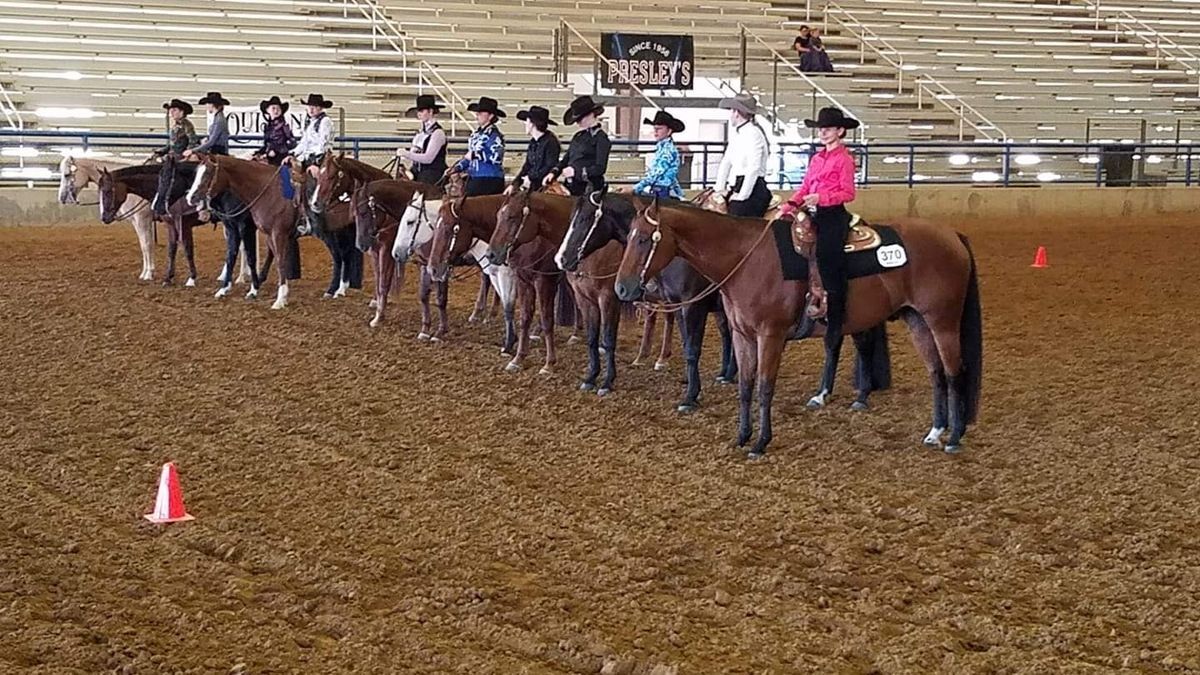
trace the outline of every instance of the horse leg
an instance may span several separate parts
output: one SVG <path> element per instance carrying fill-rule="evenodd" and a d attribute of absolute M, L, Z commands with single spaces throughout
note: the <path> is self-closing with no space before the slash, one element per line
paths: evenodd
<path fill-rule="evenodd" d="M 739 422 L 736 443 L 737 447 L 744 447 L 750 439 L 752 432 L 750 409 L 755 387 L 755 376 L 757 368 L 757 356 L 756 345 L 754 341 L 740 333 L 735 333 L 734 340 L 734 347 L 741 370 L 739 374 Z"/>
<path fill-rule="evenodd" d="M 326 291 L 323 295 L 323 299 L 331 299 L 337 297 L 337 291 L 339 290 L 343 273 L 343 264 L 342 253 L 335 239 L 332 234 L 321 231 L 315 233 L 326 246 L 331 256 L 332 265 L 330 281 Z"/>
<path fill-rule="evenodd" d="M 268 240 L 267 254 L 266 255 L 263 266 L 258 272 L 258 277 L 261 282 L 267 280 L 276 254 L 271 243 L 273 234 L 265 233 Z"/>
<path fill-rule="evenodd" d="M 963 393 L 962 348 L 959 317 L 936 316 L 928 321 L 946 379 L 948 418 L 950 435 L 943 448 L 945 452 L 953 454 L 961 451 L 961 440 L 966 430 L 967 415 Z"/>
<path fill-rule="evenodd" d="M 235 224 L 224 222 L 223 226 L 226 246 L 226 254 L 221 274 L 218 278 L 221 285 L 214 295 L 215 298 L 224 298 L 232 288 L 233 269 L 237 262 L 240 241 L 240 237 Z"/>
<path fill-rule="evenodd" d="M 361 279 L 361 258 L 356 258 L 357 251 L 354 247 L 353 234 L 349 229 L 337 232 L 329 233 L 340 256 L 339 284 L 334 294 L 335 298 L 346 297 L 348 290 L 356 283 L 355 278 Z M 360 268 L 356 274 L 356 265 Z M 347 234 L 351 235 L 347 242 Z"/>
<path fill-rule="evenodd" d="M 556 277 L 541 275 L 537 282 L 537 300 L 539 304 L 539 315 L 546 352 L 545 365 L 540 369 L 539 374 L 547 375 L 552 373 L 556 362 L 555 325 L 555 300 L 559 285 Z"/>
<path fill-rule="evenodd" d="M 715 380 L 719 384 L 732 384 L 738 373 L 738 364 L 733 346 L 733 340 L 728 318 L 722 308 L 718 306 L 714 311 L 716 315 L 716 322 L 722 341 L 722 347 L 721 370 Z"/>
<path fill-rule="evenodd" d="M 648 311 L 643 326 L 642 336 L 637 354 L 630 365 L 635 366 L 641 365 L 641 361 L 649 355 L 650 349 L 652 343 L 657 321 L 657 313 L 653 311 Z"/>
<path fill-rule="evenodd" d="M 468 319 L 468 323 L 476 323 L 486 320 L 487 305 L 490 287 L 490 280 L 487 274 L 481 275 L 480 285 L 473 310 Z"/>
<path fill-rule="evenodd" d="M 249 299 L 257 298 L 263 278 L 258 275 L 257 266 L 258 262 L 257 229 L 254 223 L 247 218 L 240 224 L 243 256 L 243 269 L 248 272 L 251 287 L 245 297 Z"/>
<path fill-rule="evenodd" d="M 138 280 L 152 280 L 154 271 L 153 230 L 154 224 L 153 219 L 148 214 L 138 213 L 133 216 L 132 223 L 138 238 L 139 245 L 142 255 L 142 269 Z"/>
<path fill-rule="evenodd" d="M 195 263 L 193 228 L 181 224 L 183 245 L 186 259 L 189 269 L 189 277 L 185 283 L 185 287 L 195 287 L 198 274 Z"/>
<path fill-rule="evenodd" d="M 864 411 L 869 409 L 868 398 L 873 391 L 885 389 L 890 386 L 890 357 L 886 326 L 882 324 L 852 336 L 856 349 L 855 377 L 857 396 L 850 408 L 855 411 Z"/>
<path fill-rule="evenodd" d="M 437 303 L 439 318 L 439 324 L 438 329 L 431 339 L 432 342 L 439 342 L 445 339 L 448 332 L 449 322 L 449 318 L 447 309 L 449 278 L 442 282 L 437 282 Z"/>
<path fill-rule="evenodd" d="M 681 319 L 679 327 L 685 358 L 686 380 L 684 398 L 677 407 L 677 411 L 683 413 L 694 412 L 699 406 L 698 400 L 701 390 L 701 380 L 699 364 L 706 326 L 707 312 L 703 309 L 692 305 L 681 309 Z"/>
<path fill-rule="evenodd" d="M 516 337 L 514 314 L 515 304 L 515 279 L 512 272 L 505 268 L 501 271 L 497 271 L 492 280 L 492 284 L 496 288 L 498 297 L 502 302 L 505 320 L 505 335 L 501 355 L 512 355 Z"/>
<path fill-rule="evenodd" d="M 806 403 L 809 410 L 817 410 L 823 408 L 830 399 L 834 388 L 841 349 L 844 339 L 842 334 L 835 331 L 824 336 L 825 359 L 819 391 Z"/>
<path fill-rule="evenodd" d="M 621 307 L 611 283 L 607 284 L 600 282 L 599 292 L 602 293 L 600 307 L 602 346 L 605 351 L 606 367 L 606 374 L 600 388 L 597 392 L 599 396 L 605 396 L 613 391 L 617 370 L 616 351 L 618 334 L 621 315 Z"/>
<path fill-rule="evenodd" d="M 248 261 L 249 257 L 249 248 L 254 246 L 254 239 L 240 236 L 239 247 L 239 251 L 241 255 L 241 263 L 238 269 L 238 274 L 234 281 L 235 284 L 243 284 L 249 282 L 251 278 L 251 273 L 253 269 Z"/>
<path fill-rule="evenodd" d="M 179 243 L 179 232 L 174 222 L 170 222 L 166 227 L 168 234 L 168 263 L 163 285 L 168 286 L 172 284 L 175 276 L 176 255 L 177 255 Z"/>
<path fill-rule="evenodd" d="M 673 332 L 675 326 L 678 310 L 670 312 L 665 314 L 664 329 L 659 356 L 655 363 L 654 368 L 657 371 L 665 370 L 668 366 L 670 358 L 672 354 Z"/>
<path fill-rule="evenodd" d="M 907 310 L 904 314 L 904 318 L 910 330 L 914 346 L 924 362 L 929 373 L 933 392 L 933 405 L 932 426 L 922 442 L 928 447 L 937 448 L 941 446 L 941 436 L 947 430 L 948 404 L 947 379 L 933 334 L 923 318 L 915 310 Z"/>
<path fill-rule="evenodd" d="M 588 367 L 584 378 L 579 388 L 582 391 L 591 391 L 596 390 L 595 381 L 598 376 L 600 365 L 599 351 L 600 343 L 600 308 L 592 302 L 592 298 L 577 296 L 577 305 L 584 314 L 584 324 L 586 331 L 586 344 L 588 355 Z"/>
<path fill-rule="evenodd" d="M 277 311 L 286 307 L 289 293 L 288 276 L 285 264 L 288 247 L 291 243 L 291 232 L 289 227 L 284 226 L 275 228 L 271 233 L 272 247 L 279 258 L 279 265 L 277 265 L 278 287 L 276 300 L 270 308 Z"/>
<path fill-rule="evenodd" d="M 485 323 L 489 322 L 496 317 L 499 311 L 503 306 L 503 301 L 499 289 L 495 287 L 494 279 L 492 285 L 494 291 L 496 291 L 493 297 L 490 311 L 485 319 Z"/>
<path fill-rule="evenodd" d="M 759 459 L 763 457 L 767 446 L 773 438 L 772 413 L 773 397 L 781 358 L 785 343 L 786 333 L 777 336 L 760 334 L 758 338 L 758 360 L 757 367 L 760 427 L 758 439 L 748 455 L 749 460 Z"/>
<path fill-rule="evenodd" d="M 369 325 L 373 328 L 378 327 L 383 321 L 395 273 L 395 261 L 384 247 L 381 247 L 373 253 L 372 257 L 375 262 L 376 274 L 376 313 Z"/>
<path fill-rule="evenodd" d="M 428 341 L 431 336 L 429 331 L 431 330 L 431 312 L 429 302 L 429 298 L 433 283 L 432 279 L 427 270 L 426 266 L 421 264 L 418 294 L 421 306 L 422 318 L 421 327 L 417 337 L 417 341 Z"/>
<path fill-rule="evenodd" d="M 509 372 L 515 372 L 521 370 L 523 360 L 527 354 L 530 340 L 530 330 L 535 309 L 536 291 L 533 283 L 526 279 L 518 278 L 519 287 L 518 292 L 518 298 L 522 309 L 518 338 L 517 350 L 515 355 L 505 368 Z"/>

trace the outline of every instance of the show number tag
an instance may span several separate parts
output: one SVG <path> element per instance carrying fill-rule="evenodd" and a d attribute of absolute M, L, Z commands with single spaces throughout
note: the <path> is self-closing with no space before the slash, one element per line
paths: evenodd
<path fill-rule="evenodd" d="M 881 267 L 888 268 L 893 268 L 900 267 L 906 264 L 907 258 L 905 249 L 900 244 L 894 244 L 890 245 L 882 246 L 877 250 L 877 260 Z"/>

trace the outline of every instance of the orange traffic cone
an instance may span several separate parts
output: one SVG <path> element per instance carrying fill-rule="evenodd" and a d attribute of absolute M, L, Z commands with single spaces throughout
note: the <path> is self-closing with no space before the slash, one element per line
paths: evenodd
<path fill-rule="evenodd" d="M 1044 246 L 1039 246 L 1036 252 L 1034 261 L 1031 267 L 1034 268 L 1044 268 L 1048 267 L 1047 254 L 1046 250 Z"/>
<path fill-rule="evenodd" d="M 194 520 L 193 516 L 186 513 L 182 492 L 175 467 L 173 463 L 168 462 L 163 466 L 160 478 L 154 512 L 143 516 L 150 521 L 158 524 Z"/>

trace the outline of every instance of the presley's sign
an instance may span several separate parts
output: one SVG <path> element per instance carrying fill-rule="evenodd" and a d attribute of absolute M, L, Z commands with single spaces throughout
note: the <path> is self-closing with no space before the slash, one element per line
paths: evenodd
<path fill-rule="evenodd" d="M 601 53 L 607 61 L 602 63 L 602 81 L 605 88 L 617 88 L 631 83 L 640 88 L 689 90 L 693 88 L 693 79 L 695 62 L 693 39 L 691 35 L 656 35 L 617 33 L 603 33 Z"/>

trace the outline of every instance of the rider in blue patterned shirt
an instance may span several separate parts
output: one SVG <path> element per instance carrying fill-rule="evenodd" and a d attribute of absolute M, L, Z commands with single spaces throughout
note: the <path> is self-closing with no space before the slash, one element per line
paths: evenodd
<path fill-rule="evenodd" d="M 496 126 L 498 120 L 506 116 L 505 112 L 499 109 L 497 101 L 489 97 L 481 97 L 478 103 L 473 103 L 468 106 L 468 111 L 476 113 L 479 126 L 470 136 L 467 155 L 455 164 L 447 173 L 466 171 L 469 178 L 465 190 L 465 196 L 501 194 L 505 188 L 503 161 L 504 157 L 505 141 L 503 135 Z"/>
<path fill-rule="evenodd" d="M 682 131 L 685 127 L 684 123 L 665 111 L 660 109 L 653 119 L 644 119 L 644 124 L 652 125 L 657 143 L 651 164 L 644 178 L 637 183 L 633 189 L 637 194 L 682 200 L 684 195 L 678 179 L 681 162 L 680 154 L 673 140 L 673 134 Z"/>

